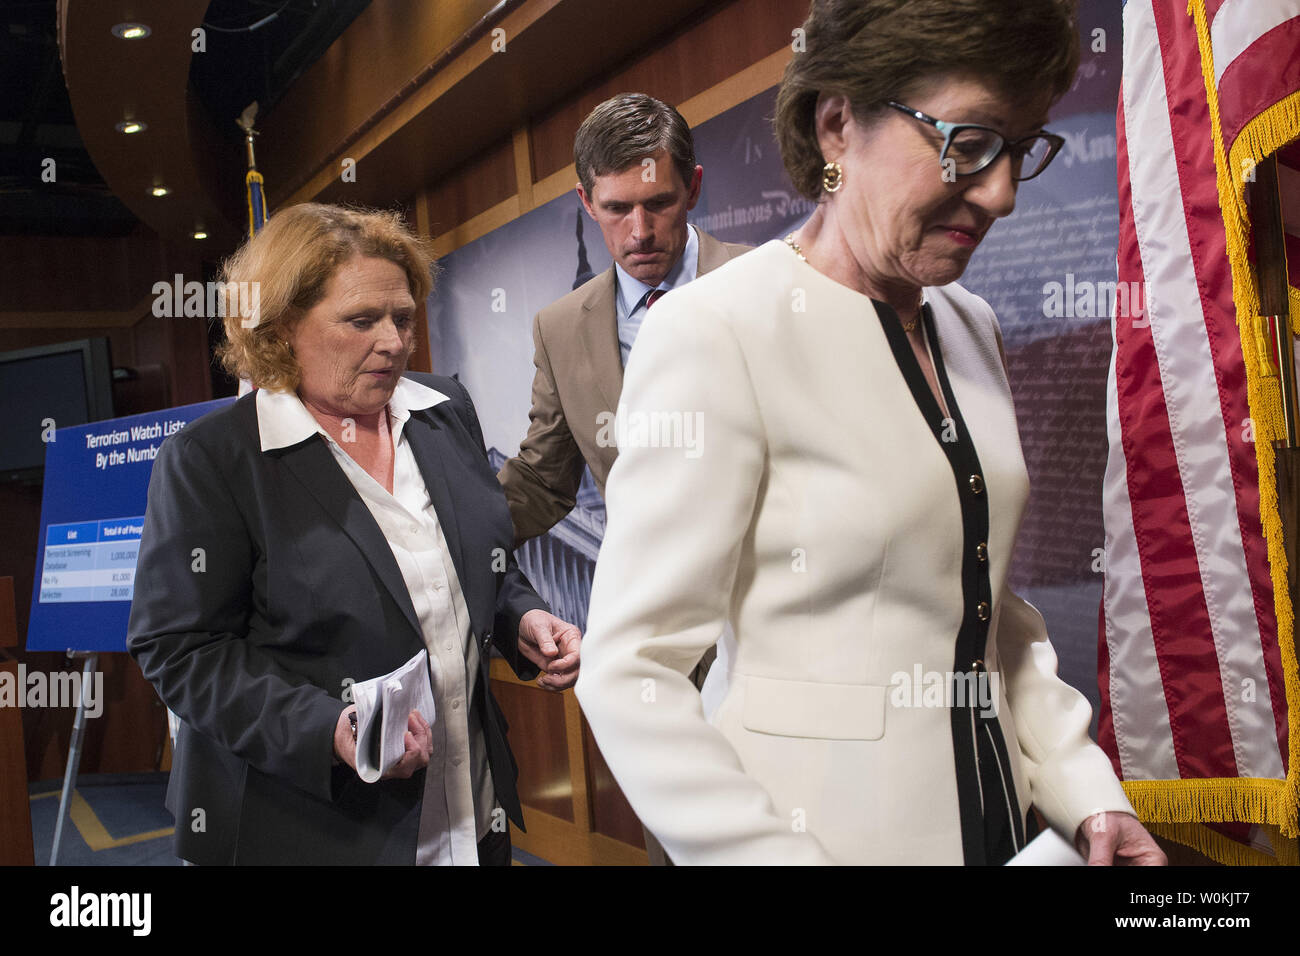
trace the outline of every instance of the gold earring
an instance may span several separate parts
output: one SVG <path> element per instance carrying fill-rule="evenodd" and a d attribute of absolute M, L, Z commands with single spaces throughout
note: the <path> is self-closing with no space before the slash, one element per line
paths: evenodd
<path fill-rule="evenodd" d="M 822 182 L 823 189 L 829 193 L 833 193 L 839 190 L 843 183 L 843 169 L 841 165 L 834 161 L 826 163 L 823 169 Z"/>

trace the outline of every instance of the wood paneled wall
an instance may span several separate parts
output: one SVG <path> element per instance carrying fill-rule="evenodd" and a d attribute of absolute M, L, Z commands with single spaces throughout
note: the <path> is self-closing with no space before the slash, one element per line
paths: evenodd
<path fill-rule="evenodd" d="M 497 0 L 460 0 L 454 3 L 425 0 L 387 0 L 369 6 L 305 73 L 262 120 L 263 135 L 258 147 L 259 162 L 273 201 L 289 193 L 323 165 L 333 163 L 341 144 L 347 144 L 384 114 L 386 104 L 408 93 L 411 81 L 498 6 Z"/>
<path fill-rule="evenodd" d="M 596 104 L 623 91 L 645 92 L 675 105 L 693 127 L 778 83 L 791 51 L 792 31 L 805 20 L 807 0 L 735 0 L 715 7 L 649 44 L 641 54 L 544 109 L 447 176 L 426 183 L 414 199 L 418 226 L 434 238 L 438 254 L 446 254 L 572 189 L 577 179 L 572 160 L 573 138 L 580 123 Z"/>
<path fill-rule="evenodd" d="M 531 180 L 517 175 L 513 137 L 507 137 L 471 163 L 461 167 L 429 188 L 426 193 L 428 223 L 423 227 L 427 234 L 437 235 L 450 231 L 514 196 L 523 188 L 531 186 Z"/>
<path fill-rule="evenodd" d="M 809 5 L 801 0 L 736 0 L 646 51 L 640 58 L 539 117 L 530 124 L 531 156 L 537 180 L 543 180 L 573 163 L 573 136 L 585 116 L 600 102 L 621 92 L 643 92 L 679 107 L 708 89 L 723 85 L 735 75 L 791 44 L 791 31 L 802 23 Z M 693 125 L 707 117 L 687 117 Z"/>

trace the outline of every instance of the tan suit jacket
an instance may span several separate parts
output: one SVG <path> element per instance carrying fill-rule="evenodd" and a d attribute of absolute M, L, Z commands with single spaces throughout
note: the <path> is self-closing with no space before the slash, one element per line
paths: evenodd
<path fill-rule="evenodd" d="M 589 465 L 600 493 L 604 495 L 606 479 L 618 452 L 612 443 L 598 443 L 602 414 L 616 411 L 624 379 L 617 331 L 615 267 L 607 270 L 537 313 L 533 326 L 535 374 L 529 428 L 517 455 L 505 463 L 497 476 L 503 485 L 514 525 L 516 546 L 549 530 L 573 508 L 584 464 Z M 724 243 L 697 229 L 699 249 L 697 276 L 707 273 L 752 247 Z"/>

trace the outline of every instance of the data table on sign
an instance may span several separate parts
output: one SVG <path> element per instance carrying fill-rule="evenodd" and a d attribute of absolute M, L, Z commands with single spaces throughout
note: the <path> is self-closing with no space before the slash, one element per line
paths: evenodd
<path fill-rule="evenodd" d="M 143 516 L 49 525 L 47 533 L 39 596 L 39 603 L 131 601 Z"/>

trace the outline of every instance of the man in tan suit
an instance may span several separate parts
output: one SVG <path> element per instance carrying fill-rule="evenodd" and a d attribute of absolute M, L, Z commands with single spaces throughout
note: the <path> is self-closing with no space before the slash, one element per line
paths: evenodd
<path fill-rule="evenodd" d="M 517 455 L 504 464 L 498 476 L 508 500 L 518 545 L 549 530 L 573 508 L 585 464 L 589 466 L 600 494 L 617 453 L 609 417 L 617 410 L 625 365 L 642 319 L 661 293 L 681 285 L 750 249 L 746 246 L 723 243 L 687 224 L 687 214 L 698 201 L 703 171 L 696 163 L 690 129 L 674 108 L 643 94 L 623 94 L 598 105 L 581 125 L 575 140 L 575 162 L 580 180 L 576 190 L 587 212 L 597 223 L 615 264 L 537 314 L 533 326 L 535 374 L 529 428 Z"/>
<path fill-rule="evenodd" d="M 618 406 L 625 366 L 642 320 L 659 296 L 749 250 L 748 246 L 723 243 L 687 224 L 687 214 L 697 203 L 704 171 L 696 163 L 691 131 L 676 109 L 644 94 L 623 94 L 598 105 L 581 125 L 575 139 L 575 163 L 580 181 L 576 188 L 585 209 L 598 226 L 615 264 L 537 314 L 533 327 L 535 375 L 529 428 L 517 455 L 505 462 L 498 476 L 507 497 L 518 545 L 549 530 L 573 509 L 585 465 L 589 466 L 601 496 L 617 453 L 611 419 Z M 692 676 L 699 688 L 717 651 L 709 650 Z M 662 849 L 646 830 L 647 847 L 652 863 L 666 863 Z"/>

